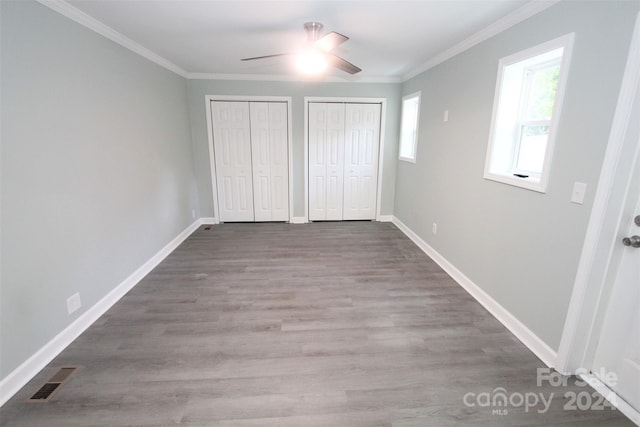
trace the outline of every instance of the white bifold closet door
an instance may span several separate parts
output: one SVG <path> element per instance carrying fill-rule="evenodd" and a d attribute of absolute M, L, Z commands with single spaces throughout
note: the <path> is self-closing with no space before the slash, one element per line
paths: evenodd
<path fill-rule="evenodd" d="M 289 220 L 288 179 L 288 129 L 287 104 L 283 102 L 232 102 L 214 101 L 211 108 L 212 117 L 219 213 L 221 222 L 284 221 Z"/>
<path fill-rule="evenodd" d="M 344 125 L 345 121 L 344 104 L 320 103 L 310 103 L 308 108 L 309 138 L 309 220 L 343 220 L 343 185 L 344 163 Z"/>
<path fill-rule="evenodd" d="M 380 124 L 380 104 L 346 104 L 345 141 L 344 199 L 343 214 L 343 220 L 352 220 L 375 219 L 376 211 L 377 180 Z"/>
<path fill-rule="evenodd" d="M 324 220 L 342 220 L 375 219 L 376 212 L 377 179 L 381 104 L 340 103 L 309 103 L 308 113 L 309 169 L 309 219 L 313 221 Z"/>
<path fill-rule="evenodd" d="M 254 205 L 255 221 L 288 221 L 289 217 L 288 200 L 288 133 L 287 108 L 285 103 L 251 102 L 250 107 L 251 137 Z"/>
<path fill-rule="evenodd" d="M 212 115 L 215 159 L 220 221 L 254 221 L 253 191 L 252 178 L 251 149 L 250 120 L 248 102 L 212 102 Z"/>

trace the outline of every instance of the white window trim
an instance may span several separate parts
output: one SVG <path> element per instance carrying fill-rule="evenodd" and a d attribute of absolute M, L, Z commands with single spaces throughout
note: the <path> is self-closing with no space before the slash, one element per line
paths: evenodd
<path fill-rule="evenodd" d="M 417 148 L 420 117 L 421 91 L 419 91 L 403 96 L 401 106 L 401 110 L 400 127 L 401 125 L 399 140 L 399 160 L 408 162 L 412 163 L 416 163 Z M 402 125 L 404 110 L 404 104 L 405 100 L 410 99 L 417 97 L 418 99 L 416 114 L 416 118 L 414 140 L 412 155 L 411 157 L 406 157 L 401 155 L 402 133 Z"/>
<path fill-rule="evenodd" d="M 500 59 L 498 69 L 492 114 L 491 127 L 483 177 L 487 179 L 539 192 L 546 193 L 550 174 L 558 129 L 558 124 L 562 114 L 562 110 L 575 34 L 571 33 L 565 35 L 517 53 Z M 494 142 L 498 110 L 504 69 L 510 65 L 561 47 L 564 48 L 561 63 L 554 109 L 550 122 L 550 128 L 542 171 L 539 176 L 535 175 L 524 178 L 513 176 L 514 171 L 504 172 L 491 171 L 491 163 L 493 152 L 496 148 Z"/>

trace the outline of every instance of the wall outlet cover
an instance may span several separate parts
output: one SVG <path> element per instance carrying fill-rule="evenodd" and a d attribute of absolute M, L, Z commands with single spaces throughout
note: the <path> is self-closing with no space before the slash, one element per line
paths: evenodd
<path fill-rule="evenodd" d="M 71 314 L 79 309 L 82 305 L 79 293 L 76 293 L 67 299 L 67 304 L 68 314 Z"/>

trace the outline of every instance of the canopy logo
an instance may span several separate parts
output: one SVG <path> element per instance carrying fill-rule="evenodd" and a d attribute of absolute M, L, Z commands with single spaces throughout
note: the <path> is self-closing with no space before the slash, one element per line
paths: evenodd
<path fill-rule="evenodd" d="M 491 407 L 493 415 L 508 415 L 508 407 L 515 408 L 524 407 L 526 413 L 534 409 L 539 413 L 546 413 L 550 406 L 554 393 L 550 393 L 547 397 L 544 393 L 528 392 L 522 393 L 518 392 L 508 393 L 506 389 L 502 387 L 498 387 L 489 392 L 474 393 L 470 392 L 465 394 L 463 398 L 463 403 L 468 407 Z"/>
<path fill-rule="evenodd" d="M 570 386 L 574 389 L 557 394 L 563 396 L 563 410 L 603 410 L 608 408 L 615 411 L 615 394 L 605 397 L 594 391 L 583 390 L 575 391 L 574 387 L 584 388 L 588 384 L 579 377 L 590 373 L 585 369 L 577 370 L 574 376 L 565 376 L 549 368 L 537 368 L 536 387 L 566 388 Z M 526 413 L 533 411 L 542 414 L 548 411 L 556 394 L 554 391 L 549 393 L 530 391 L 509 393 L 504 387 L 497 387 L 490 391 L 484 391 L 479 393 L 469 392 L 463 396 L 463 402 L 466 407 L 476 407 L 491 408 L 492 415 L 508 415 L 510 408 L 523 408 Z M 596 376 L 611 385 L 615 385 L 617 377 L 614 373 L 603 370 Z"/>

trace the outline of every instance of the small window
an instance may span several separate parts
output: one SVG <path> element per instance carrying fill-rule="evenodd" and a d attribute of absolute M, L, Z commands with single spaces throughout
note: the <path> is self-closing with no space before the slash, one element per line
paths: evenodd
<path fill-rule="evenodd" d="M 492 121 L 484 177 L 493 180 L 545 193 L 548 180 L 557 126 L 568 69 L 568 65 L 574 34 L 570 34 L 500 60 L 498 74 Z"/>
<path fill-rule="evenodd" d="M 417 92 L 403 97 L 400 140 L 399 160 L 402 160 L 415 163 L 416 157 L 420 100 L 421 92 Z"/>

